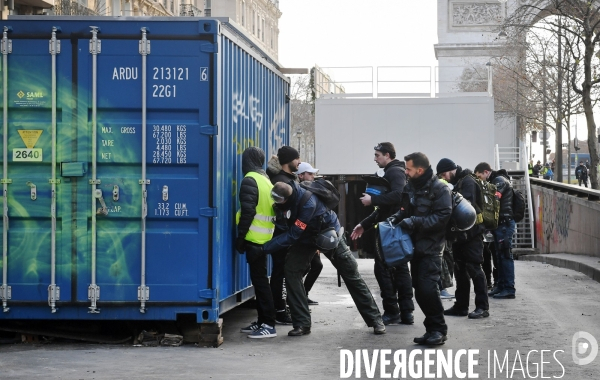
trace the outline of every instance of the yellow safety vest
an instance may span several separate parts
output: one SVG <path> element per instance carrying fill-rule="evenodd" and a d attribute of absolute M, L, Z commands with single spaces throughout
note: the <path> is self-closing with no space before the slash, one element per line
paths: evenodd
<path fill-rule="evenodd" d="M 256 213 L 248 231 L 245 237 L 245 240 L 258 244 L 263 244 L 267 242 L 272 238 L 275 228 L 274 220 L 275 216 L 272 199 L 270 195 L 273 186 L 269 179 L 263 175 L 256 172 L 249 172 L 245 175 L 251 177 L 256 181 L 259 192 L 258 203 L 256 207 Z M 241 214 L 241 210 L 237 212 L 237 223 L 239 223 L 239 219 Z"/>

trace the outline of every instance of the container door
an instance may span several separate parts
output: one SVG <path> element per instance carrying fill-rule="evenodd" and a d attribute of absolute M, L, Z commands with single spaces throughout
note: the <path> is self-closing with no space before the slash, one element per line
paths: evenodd
<path fill-rule="evenodd" d="M 79 40 L 79 110 L 84 109 L 90 136 L 96 135 L 94 152 L 94 139 L 80 139 L 79 146 L 88 152 L 90 169 L 96 164 L 96 175 L 89 169 L 86 180 L 95 188 L 77 192 L 78 217 L 77 296 L 78 301 L 89 301 L 90 283 L 98 288 L 98 304 L 109 302 L 139 303 L 143 313 L 147 304 L 154 302 L 199 302 L 199 290 L 209 288 L 209 218 L 200 215 L 208 212 L 212 158 L 211 141 L 214 130 L 210 125 L 210 79 L 212 75 L 211 54 L 202 51 L 203 41 L 166 39 L 155 34 L 144 37 L 142 32 L 137 39 L 111 38 L 111 31 L 104 28 L 98 36 L 101 41 L 101 52 L 96 55 L 97 97 L 94 108 L 93 85 L 94 54 L 87 54 L 89 40 Z M 148 46 L 144 39 L 154 37 Z"/>
<path fill-rule="evenodd" d="M 27 39 L 14 39 L 7 45 L 10 35 L 4 34 L 3 47 L 10 46 L 10 49 L 3 49 L 2 61 L 2 113 L 3 166 L 2 179 L 4 214 L 2 226 L 3 230 L 2 275 L 2 294 L 4 312 L 23 303 L 48 304 L 51 311 L 56 312 L 56 303 L 62 296 L 68 300 L 71 290 L 71 272 L 72 264 L 70 183 L 60 179 L 60 162 L 68 160 L 72 148 L 71 119 L 73 114 L 71 104 L 71 50 L 60 46 L 51 27 L 47 32 Z"/>

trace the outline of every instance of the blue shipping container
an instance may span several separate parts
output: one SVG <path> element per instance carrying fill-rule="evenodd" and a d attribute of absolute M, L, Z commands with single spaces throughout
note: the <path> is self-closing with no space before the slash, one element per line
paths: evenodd
<path fill-rule="evenodd" d="M 242 179 L 241 154 L 247 146 L 260 146 L 269 156 L 289 141 L 289 82 L 278 70 L 277 64 L 226 21 L 207 18 L 121 18 L 17 17 L 1 21 L 3 29 L 1 71 L 3 126 L 3 245 L 0 319 L 109 320 L 175 320 L 179 314 L 194 314 L 199 322 L 216 322 L 220 314 L 253 296 L 245 257 L 233 252 L 238 185 Z"/>

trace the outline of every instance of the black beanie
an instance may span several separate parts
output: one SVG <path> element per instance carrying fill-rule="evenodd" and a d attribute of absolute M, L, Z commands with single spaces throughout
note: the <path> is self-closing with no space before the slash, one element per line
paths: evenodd
<path fill-rule="evenodd" d="M 438 163 L 436 167 L 437 174 L 439 175 L 439 174 L 457 169 L 457 165 L 451 160 L 447 158 L 442 158 Z"/>
<path fill-rule="evenodd" d="M 277 155 L 280 165 L 282 165 L 287 164 L 291 162 L 295 159 L 299 158 L 299 154 L 297 150 L 292 147 L 288 146 L 282 146 L 278 151 Z"/>

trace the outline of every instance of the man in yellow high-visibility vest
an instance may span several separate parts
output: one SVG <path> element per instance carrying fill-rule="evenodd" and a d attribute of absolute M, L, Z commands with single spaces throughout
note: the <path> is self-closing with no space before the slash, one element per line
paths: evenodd
<path fill-rule="evenodd" d="M 249 333 L 248 338 L 271 338 L 277 336 L 275 326 L 275 308 L 267 274 L 267 258 L 261 247 L 272 238 L 275 227 L 274 218 L 273 201 L 271 197 L 271 190 L 273 186 L 263 168 L 265 161 L 265 154 L 263 150 L 257 147 L 249 147 L 242 153 L 242 171 L 245 175 L 241 183 L 239 194 L 240 208 L 238 215 L 238 235 L 235 245 L 236 250 L 241 254 L 246 253 L 246 259 L 250 267 L 250 276 L 255 292 L 258 320 L 246 327 L 241 329 L 241 332 Z"/>

